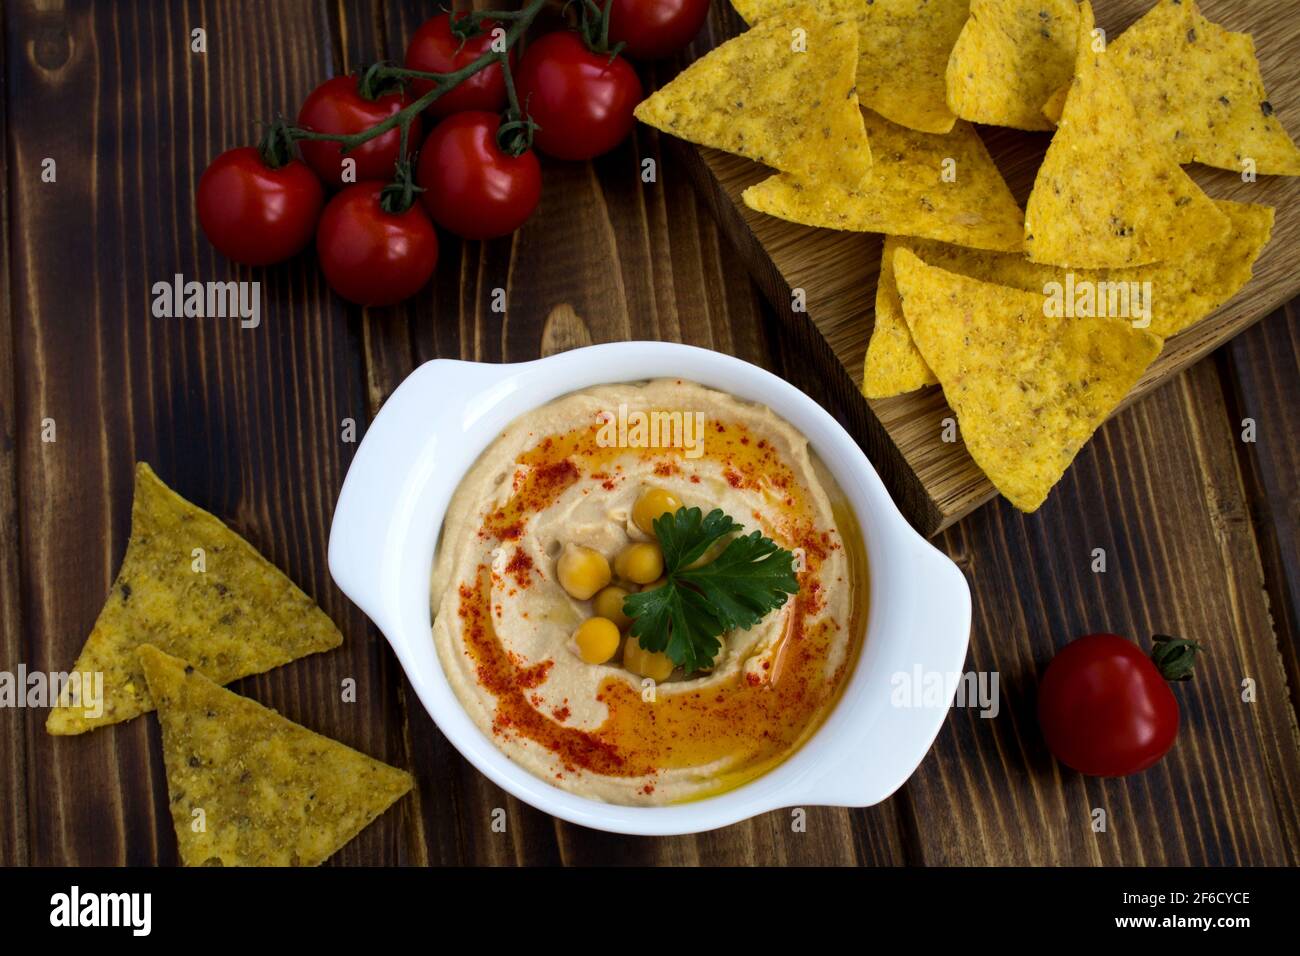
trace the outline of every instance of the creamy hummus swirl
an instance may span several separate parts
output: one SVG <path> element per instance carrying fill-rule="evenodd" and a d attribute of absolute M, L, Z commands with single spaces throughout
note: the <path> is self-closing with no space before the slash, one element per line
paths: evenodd
<path fill-rule="evenodd" d="M 683 380 L 656 380 L 646 384 L 605 386 L 571 394 L 520 417 L 495 440 L 460 482 L 447 513 L 432 576 L 433 635 L 440 661 L 456 694 L 476 724 L 506 755 L 538 776 L 568 791 L 613 803 L 650 806 L 701 797 L 737 786 L 783 761 L 815 730 L 833 703 L 858 647 L 865 583 L 856 528 L 831 481 L 811 456 L 806 439 L 771 410 Z M 757 529 L 797 554 L 799 591 L 750 630 L 729 633 L 711 673 L 674 676 L 656 687 L 613 661 L 595 666 L 580 659 L 571 635 L 592 613 L 591 602 L 572 599 L 556 581 L 556 559 L 569 542 L 613 556 L 630 542 L 648 539 L 631 520 L 632 505 L 647 487 L 666 488 L 689 507 L 720 508 L 750 531 Z"/>

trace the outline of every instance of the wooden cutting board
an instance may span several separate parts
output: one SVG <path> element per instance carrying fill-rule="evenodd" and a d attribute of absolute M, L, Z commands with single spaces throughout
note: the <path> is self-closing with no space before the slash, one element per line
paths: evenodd
<path fill-rule="evenodd" d="M 815 229 L 786 222 L 748 210 L 739 199 L 744 189 L 771 174 L 765 166 L 711 149 L 686 145 L 680 150 L 694 179 L 780 316 L 830 347 L 812 349 L 811 360 L 824 363 L 827 375 L 850 378 L 860 388 L 865 350 L 871 333 L 882 236 Z M 906 395 L 864 403 L 871 446 L 889 450 L 872 458 L 909 520 L 924 534 L 933 535 L 997 494 L 960 442 L 943 442 L 943 422 L 953 414 L 936 386 Z M 1300 292 L 1300 177 L 1263 177 L 1245 184 L 1237 174 L 1195 165 L 1186 169 L 1211 197 L 1266 204 L 1277 208 L 1274 236 L 1255 265 L 1253 280 L 1217 313 L 1171 339 L 1129 396 L 1126 405 L 1166 381 Z M 1300 138 L 1300 0 L 1201 0 L 1200 9 L 1213 22 L 1254 36 L 1268 95 L 1287 131 Z M 980 126 L 980 132 L 1017 200 L 1024 206 L 1051 135 Z M 1113 37 L 1153 6 L 1153 0 L 1093 0 L 1098 23 Z M 730 26 L 714 31 L 715 44 L 744 28 L 737 17 L 717 18 Z M 792 311 L 792 293 L 804 289 L 807 312 Z"/>

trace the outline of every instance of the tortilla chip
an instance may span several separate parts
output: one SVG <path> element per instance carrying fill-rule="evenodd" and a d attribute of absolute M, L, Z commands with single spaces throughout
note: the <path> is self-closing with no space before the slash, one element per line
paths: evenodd
<path fill-rule="evenodd" d="M 970 16 L 958 38 L 947 66 L 946 83 L 948 107 L 959 117 L 974 122 L 1011 127 L 1024 130 L 1046 130 L 1054 127 L 1041 110 L 1048 98 L 1072 77 L 1076 57 L 1078 10 L 1074 0 L 970 0 Z"/>
<path fill-rule="evenodd" d="M 1024 248 L 1032 261 L 1079 268 L 1102 268 L 1135 266 L 1177 256 L 1191 246 L 1203 246 L 1227 233 L 1230 223 L 1170 156 L 1164 146 L 1150 139 L 1135 114 L 1109 53 L 1092 50 L 1093 15 L 1090 3 L 1084 1 L 1080 9 L 1078 62 L 1059 126 L 1040 169 L 1026 208 Z"/>
<path fill-rule="evenodd" d="M 75 734 L 131 718 L 154 708 L 134 652 L 140 644 L 149 642 L 191 663 L 220 684 L 268 670 L 298 658 L 339 646 L 343 637 L 323 611 L 253 547 L 210 514 L 189 503 L 163 484 L 146 463 L 137 463 L 131 537 L 111 593 L 73 667 L 76 673 L 98 672 L 103 674 L 103 711 L 92 717 L 65 692 L 47 718 L 46 731 L 57 735 Z M 206 571 L 195 571 L 196 549 L 202 549 Z"/>
<path fill-rule="evenodd" d="M 942 134 L 950 131 L 956 118 L 947 105 L 946 73 L 949 56 L 967 18 L 971 0 L 811 0 L 813 8 L 829 18 L 849 17 L 857 23 L 860 35 L 857 91 L 860 102 L 899 125 L 925 132 Z M 732 0 L 734 8 L 751 25 L 807 0 Z"/>
<path fill-rule="evenodd" d="M 943 386 L 945 397 L 955 412 L 967 450 L 1001 493 L 1022 512 L 1036 511 L 1085 442 L 1123 398 L 1161 349 L 1162 339 L 1119 320 L 1107 318 L 1051 318 L 1045 313 L 1046 296 L 982 282 L 929 266 L 905 248 L 895 252 L 894 269 L 906 319 L 922 355 Z"/>
<path fill-rule="evenodd" d="M 1020 249 L 1024 216 L 974 128 L 962 120 L 945 137 L 916 132 L 891 123 L 868 111 L 863 111 L 868 133 L 874 144 L 875 164 L 859 189 L 849 189 L 832 183 L 808 181 L 781 173 L 744 190 L 743 200 L 751 209 L 805 225 L 842 230 L 916 236 L 980 248 L 1004 251 Z"/>
<path fill-rule="evenodd" d="M 157 701 L 171 809 L 182 862 L 187 866 L 315 866 L 328 859 L 412 787 L 410 775 L 300 726 L 268 708 L 216 685 L 182 660 L 143 643 L 137 653 L 152 696 Z"/>
<path fill-rule="evenodd" d="M 824 20 L 805 7 L 796 7 L 751 29 L 711 51 L 638 106 L 634 113 L 639 120 L 682 139 L 735 153 L 780 170 L 794 172 L 815 180 L 834 180 L 850 186 L 859 185 L 871 166 L 871 153 L 855 91 L 858 36 L 854 24 L 846 19 Z M 793 30 L 805 30 L 803 51 L 793 50 Z"/>
<path fill-rule="evenodd" d="M 1235 295 L 1251 278 L 1252 266 L 1269 239 L 1275 211 L 1267 206 L 1215 200 L 1216 205 L 1232 221 L 1232 231 L 1225 241 L 1203 249 L 1192 250 L 1180 259 L 1131 269 L 1109 270 L 1069 270 L 1032 263 L 1020 255 L 986 252 L 925 240 L 888 238 L 885 243 L 875 309 L 875 325 L 867 353 L 863 390 L 867 398 L 885 398 L 933 384 L 936 380 L 910 338 L 895 285 L 892 258 L 898 248 L 907 248 L 929 265 L 986 282 L 1028 291 L 1043 292 L 1050 283 L 1059 283 L 1063 290 L 1080 287 L 1080 283 L 1150 283 L 1150 332 L 1165 339 L 1203 320 Z"/>
<path fill-rule="evenodd" d="M 1154 139 L 1168 146 L 1179 164 L 1195 162 L 1242 173 L 1246 159 L 1253 160 L 1257 174 L 1300 175 L 1300 149 L 1282 127 L 1266 94 L 1253 39 L 1249 34 L 1231 32 L 1203 17 L 1193 0 L 1162 0 L 1111 44 L 1113 59 L 1141 121 Z M 1060 110 L 1047 116 L 1059 118 Z"/>
<path fill-rule="evenodd" d="M 917 349 L 905 320 L 894 274 L 893 256 L 896 249 L 914 244 L 922 248 L 955 249 L 961 248 L 927 240 L 903 240 L 889 235 L 884 241 L 874 309 L 874 324 L 864 363 L 863 394 L 869 399 L 886 398 L 936 384 L 938 380 Z M 1001 258 L 1005 253 L 971 253 Z"/>
<path fill-rule="evenodd" d="M 1054 126 L 1058 125 L 1069 93 L 1070 83 L 1068 82 L 1057 90 L 1043 105 L 1042 112 L 1047 121 Z"/>

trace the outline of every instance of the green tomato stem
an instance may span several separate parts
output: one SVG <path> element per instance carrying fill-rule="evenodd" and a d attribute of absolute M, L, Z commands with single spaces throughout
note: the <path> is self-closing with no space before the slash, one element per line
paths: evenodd
<path fill-rule="evenodd" d="M 1204 650 L 1198 641 L 1158 634 L 1153 636 L 1154 646 L 1151 656 L 1158 670 L 1165 679 L 1172 682 L 1190 680 L 1197 657 Z"/>
<path fill-rule="evenodd" d="M 384 64 L 377 64 L 368 69 L 365 78 L 371 87 L 387 79 L 420 79 L 434 82 L 433 88 L 402 109 L 369 128 L 352 134 L 332 134 L 295 127 L 286 127 L 289 142 L 306 141 L 327 141 L 339 143 L 344 154 L 400 126 L 408 127 L 412 120 L 445 93 L 454 88 L 469 77 L 498 62 L 505 63 L 508 54 L 550 0 L 531 0 L 526 6 L 517 11 L 475 11 L 470 14 L 476 21 L 488 18 L 511 22 L 505 38 L 506 49 L 505 53 L 489 50 L 461 69 L 448 73 L 418 71 Z"/>

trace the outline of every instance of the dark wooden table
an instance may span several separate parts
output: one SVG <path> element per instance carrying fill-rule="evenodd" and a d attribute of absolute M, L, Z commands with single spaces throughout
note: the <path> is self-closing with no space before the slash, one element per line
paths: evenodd
<path fill-rule="evenodd" d="M 3 0 L 3 149 L 5 182 L 0 311 L 0 670 L 69 668 L 120 563 L 128 534 L 133 461 L 146 458 L 180 492 L 225 518 L 318 600 L 345 632 L 345 646 L 234 685 L 297 721 L 415 773 L 419 789 L 338 854 L 333 863 L 1295 864 L 1300 856 L 1300 757 L 1296 728 L 1300 408 L 1300 323 L 1294 303 L 1102 428 L 1039 513 L 1027 518 L 998 501 L 936 539 L 968 575 L 975 599 L 970 668 L 999 672 L 1003 707 L 994 720 L 954 709 L 928 758 L 895 797 L 867 810 L 813 809 L 801 834 L 781 811 L 718 832 L 676 839 L 627 839 L 559 823 L 496 790 L 446 743 L 415 698 L 381 636 L 331 584 L 324 557 L 332 508 L 355 446 L 340 440 L 345 418 L 364 424 L 415 365 L 438 356 L 515 361 L 591 342 L 637 338 L 675 339 L 728 352 L 779 371 L 857 429 L 866 410 L 856 396 L 812 373 L 801 343 L 766 306 L 663 143 L 648 129 L 594 164 L 547 163 L 540 211 L 516 237 L 485 243 L 445 242 L 435 282 L 412 302 L 388 311 L 351 308 L 330 293 L 309 254 L 269 271 L 231 267 L 197 233 L 192 196 L 203 165 L 220 150 L 255 139 L 254 120 L 295 108 L 319 80 L 378 57 L 396 58 L 434 2 L 82 2 Z M 154 717 L 71 738 L 46 737 L 43 710 L 0 710 L 0 863 L 171 864 L 177 861 Z M 1195 682 L 1177 689 L 1185 720 L 1176 749 L 1151 771 L 1125 780 L 1086 779 L 1053 763 L 1035 729 L 1036 678 L 1056 647 L 1093 630 L 1182 633 L 1210 647 Z M 246 331 L 229 319 L 154 319 L 149 288 L 179 272 L 192 279 L 261 279 L 265 293 L 263 325 Z M 638 159 L 659 160 L 659 182 L 641 183 Z M 339 703 L 339 680 L 357 678 L 358 702 Z M 191 28 L 207 29 L 208 53 L 189 52 Z M 494 287 L 509 291 L 505 315 L 489 308 Z M 492 833 L 490 814 L 506 807 L 507 832 Z M 1107 810 L 1107 832 L 1092 832 L 1092 809 Z M 1091 570 L 1093 548 L 1107 550 L 1106 573 Z M 43 159 L 57 161 L 57 182 L 41 181 Z M 1245 418 L 1256 421 L 1257 441 L 1240 440 Z M 711 31 L 733 15 L 717 2 Z M 672 66 L 642 70 L 649 84 Z M 58 440 L 42 440 L 47 418 Z"/>

